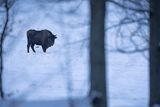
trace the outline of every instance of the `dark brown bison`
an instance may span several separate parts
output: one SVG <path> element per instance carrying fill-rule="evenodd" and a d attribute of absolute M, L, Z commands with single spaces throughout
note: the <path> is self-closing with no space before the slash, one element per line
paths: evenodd
<path fill-rule="evenodd" d="M 55 39 L 57 38 L 55 34 L 54 36 L 50 31 L 46 30 L 42 30 L 38 31 L 34 30 L 28 30 L 27 33 L 27 38 L 28 42 L 27 46 L 27 50 L 28 54 L 29 52 L 30 45 L 34 53 L 35 52 L 36 52 L 34 48 L 34 45 L 41 45 L 44 53 L 45 51 L 46 53 L 47 48 L 48 48 L 54 45 Z"/>

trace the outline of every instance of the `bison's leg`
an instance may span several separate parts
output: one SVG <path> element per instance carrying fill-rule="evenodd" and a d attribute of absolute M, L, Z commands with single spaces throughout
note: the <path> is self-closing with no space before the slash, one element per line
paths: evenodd
<path fill-rule="evenodd" d="M 32 47 L 33 52 L 37 52 L 34 50 L 34 44 L 31 44 L 31 49 Z"/>
<path fill-rule="evenodd" d="M 30 44 L 27 44 L 27 51 L 29 54 L 29 50 Z"/>
<path fill-rule="evenodd" d="M 43 52 L 46 52 L 46 47 L 42 45 Z"/>

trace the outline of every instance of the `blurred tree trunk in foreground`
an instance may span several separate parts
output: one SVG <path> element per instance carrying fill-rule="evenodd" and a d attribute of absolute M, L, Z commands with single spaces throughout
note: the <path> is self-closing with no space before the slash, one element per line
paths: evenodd
<path fill-rule="evenodd" d="M 94 107 L 107 107 L 106 90 L 106 83 L 105 64 L 106 66 L 105 59 L 105 22 L 105 1 L 107 0 L 90 0 L 91 17 L 90 22 L 91 20 L 90 31 L 90 77 L 91 85 L 90 96 L 92 100 L 92 103 Z"/>
<path fill-rule="evenodd" d="M 150 107 L 154 107 L 155 104 L 160 104 L 160 0 L 150 0 Z"/>

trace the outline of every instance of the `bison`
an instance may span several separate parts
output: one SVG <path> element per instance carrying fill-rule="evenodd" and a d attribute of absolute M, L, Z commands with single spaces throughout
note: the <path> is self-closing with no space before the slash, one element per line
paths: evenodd
<path fill-rule="evenodd" d="M 42 30 L 38 31 L 34 30 L 28 30 L 27 33 L 27 41 L 28 41 L 27 46 L 27 50 L 28 54 L 29 52 L 30 45 L 34 53 L 35 52 L 36 52 L 34 48 L 34 45 L 41 45 L 44 53 L 45 51 L 46 53 L 47 48 L 48 48 L 54 45 L 55 39 L 57 38 L 56 35 L 52 34 L 49 30 Z"/>

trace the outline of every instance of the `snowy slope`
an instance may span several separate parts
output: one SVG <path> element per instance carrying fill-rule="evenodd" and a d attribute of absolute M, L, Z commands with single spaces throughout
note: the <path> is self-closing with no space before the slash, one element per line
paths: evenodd
<path fill-rule="evenodd" d="M 147 66 L 148 64 L 146 59 L 140 54 L 127 55 L 118 53 L 109 53 L 108 57 L 109 57 L 109 64 L 108 68 L 109 72 L 108 74 L 109 82 L 109 98 L 111 107 L 147 107 L 148 101 L 148 96 L 149 92 L 148 87 L 148 70 Z"/>
<path fill-rule="evenodd" d="M 4 72 L 3 76 L 4 88 L 6 99 L 27 100 L 31 101 L 34 100 L 52 100 L 63 99 L 69 96 L 82 97 L 86 96 L 88 92 L 89 87 L 88 56 L 88 40 L 85 38 L 88 38 L 89 18 L 88 2 L 84 1 L 82 3 L 80 1 L 64 2 L 51 2 L 51 0 L 47 0 L 47 2 L 44 0 L 17 0 L 12 9 L 15 14 L 13 19 L 14 23 L 12 26 L 13 28 L 5 40 L 4 47 Z M 147 61 L 143 56 L 139 54 L 127 55 L 114 52 L 109 52 L 107 55 L 107 63 L 108 81 L 109 103 L 110 107 L 147 107 L 148 95 L 148 65 Z M 37 53 L 33 53 L 31 49 L 29 54 L 26 50 L 27 39 L 26 41 L 26 31 L 29 29 L 38 29 L 36 30 L 46 29 L 50 30 L 52 33 L 57 34 L 58 38 L 55 42 L 54 46 L 49 48 L 45 54 L 42 51 L 41 47 L 35 48 Z M 112 36 L 108 36 L 107 40 L 110 45 L 114 44 Z M 73 11 L 74 8 L 77 11 Z M 78 8 L 80 2 L 81 4 Z"/>
<path fill-rule="evenodd" d="M 62 19 L 67 16 L 63 12 L 63 7 L 62 9 L 63 4 L 53 2 L 44 4 L 43 2 L 39 2 L 35 0 L 18 0 L 15 4 L 12 11 L 16 11 L 16 16 L 15 14 L 14 21 L 13 30 L 10 34 L 5 40 L 4 49 L 4 73 L 3 75 L 5 96 L 9 99 L 40 100 L 47 100 L 64 98 L 69 95 L 76 96 L 82 96 L 86 95 L 88 87 L 87 76 L 87 69 L 88 65 L 87 54 L 87 50 L 81 51 L 80 44 L 74 45 L 73 46 L 68 44 L 71 41 L 65 42 L 69 37 L 73 37 L 78 40 L 84 37 L 87 30 L 84 25 L 82 33 L 82 28 L 77 28 L 73 30 L 72 34 L 71 29 L 65 28 Z M 36 30 L 47 29 L 53 32 L 51 33 L 57 34 L 58 38 L 55 42 L 54 46 L 48 49 L 46 54 L 43 53 L 41 47 L 36 48 L 37 53 L 33 53 L 31 49 L 29 54 L 28 52 L 27 54 L 26 47 L 27 42 L 26 37 L 26 31 L 29 29 L 38 29 Z M 68 84 L 72 84 L 72 88 L 73 92 L 68 92 Z M 70 83 L 66 82 L 70 79 L 75 80 Z M 82 35 L 76 35 L 80 33 Z M 69 64 L 69 66 L 66 65 Z"/>
<path fill-rule="evenodd" d="M 67 100 L 63 99 L 59 100 L 49 101 L 29 101 L 31 102 L 23 101 L 1 101 L 0 106 L 1 107 L 54 107 L 52 106 L 57 107 L 70 107 L 70 106 Z M 75 99 L 73 102 L 74 107 L 91 107 L 91 105 L 87 102 L 90 102 L 86 99 Z"/>

